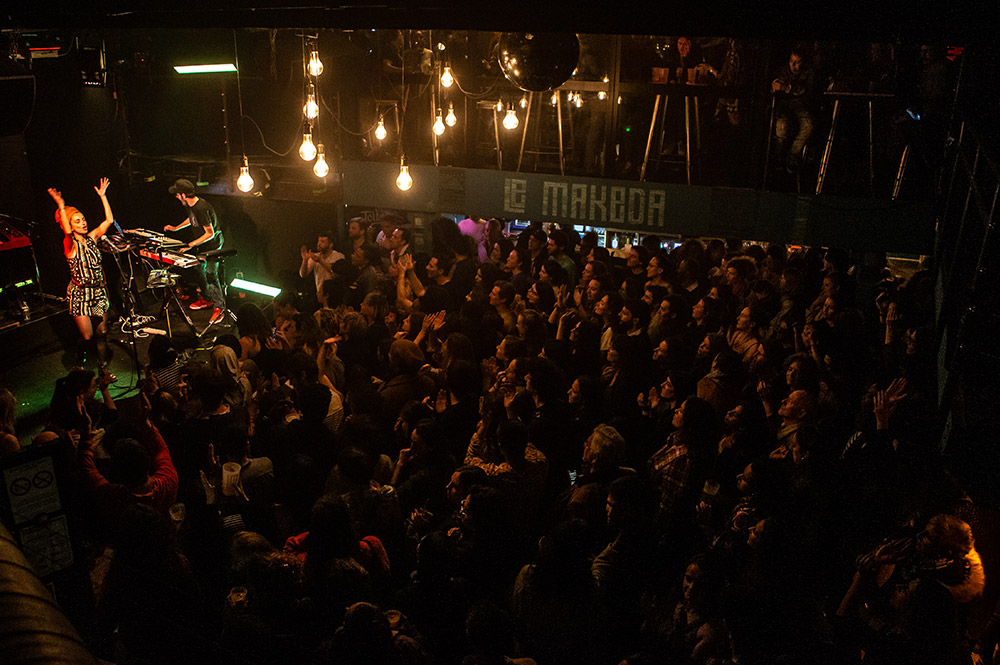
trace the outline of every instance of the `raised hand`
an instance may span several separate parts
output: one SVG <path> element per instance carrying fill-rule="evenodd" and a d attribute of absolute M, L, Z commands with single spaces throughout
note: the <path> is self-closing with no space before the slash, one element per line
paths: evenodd
<path fill-rule="evenodd" d="M 438 391 L 433 407 L 438 415 L 442 413 L 448 408 L 448 391 L 442 389 Z"/>
<path fill-rule="evenodd" d="M 876 393 L 874 397 L 874 407 L 873 409 L 876 420 L 877 429 L 882 430 L 887 428 L 890 419 L 896 410 L 899 404 L 906 396 L 906 383 L 905 379 L 897 378 L 885 390 L 881 390 Z"/>
<path fill-rule="evenodd" d="M 64 201 L 60 191 L 54 188 L 49 188 L 47 191 L 60 208 L 64 207 Z"/>
<path fill-rule="evenodd" d="M 815 341 L 814 334 L 814 329 L 811 324 L 807 324 L 802 330 L 801 335 L 801 339 L 804 346 L 810 350 L 813 346 Z"/>
<path fill-rule="evenodd" d="M 150 368 L 146 368 L 145 373 L 145 380 L 143 384 L 143 392 L 148 395 L 153 395 L 161 389 L 160 381 L 154 371 Z"/>
<path fill-rule="evenodd" d="M 95 186 L 94 188 L 97 193 L 100 197 L 104 197 L 108 188 L 110 183 L 109 179 L 105 177 L 106 178 L 101 178 L 99 186 Z"/>

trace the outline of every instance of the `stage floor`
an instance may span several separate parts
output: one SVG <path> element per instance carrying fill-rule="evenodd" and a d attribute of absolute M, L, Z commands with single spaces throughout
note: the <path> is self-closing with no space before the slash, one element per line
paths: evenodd
<path fill-rule="evenodd" d="M 18 399 L 16 435 L 25 446 L 48 422 L 49 405 L 55 382 L 77 364 L 78 333 L 64 302 L 54 296 L 35 294 L 27 298 L 28 316 L 26 320 L 19 309 L 0 314 L 0 385 L 12 391 Z M 212 347 L 217 336 L 236 331 L 235 318 L 228 314 L 220 324 L 209 325 L 212 309 L 191 311 L 184 301 L 171 301 L 168 308 L 164 308 L 161 290 L 148 289 L 140 294 L 138 315 L 152 317 L 145 327 L 165 332 L 169 329 L 176 346 L 189 357 Z M 137 384 L 143 373 L 142 369 L 148 361 L 148 345 L 153 334 L 138 330 L 134 336 L 122 328 L 121 315 L 114 308 L 109 319 L 108 344 L 112 354 L 110 369 L 118 378 L 111 388 L 112 396 L 124 412 L 137 394 Z M 193 325 L 188 325 L 179 308 L 182 303 Z M 89 358 L 85 367 L 96 371 L 96 362 Z"/>

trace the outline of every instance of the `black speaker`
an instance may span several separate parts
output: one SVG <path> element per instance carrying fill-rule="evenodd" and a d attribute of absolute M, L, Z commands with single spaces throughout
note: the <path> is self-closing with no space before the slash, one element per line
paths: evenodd
<path fill-rule="evenodd" d="M 24 132 L 32 116 L 35 99 L 35 77 L 31 75 L 18 75 L 16 76 L 0 76 L 0 99 L 4 100 L 0 107 L 0 136 L 7 136 L 16 135 Z"/>

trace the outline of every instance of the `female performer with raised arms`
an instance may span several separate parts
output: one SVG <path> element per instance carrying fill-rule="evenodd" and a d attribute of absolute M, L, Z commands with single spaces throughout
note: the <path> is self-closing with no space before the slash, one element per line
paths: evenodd
<path fill-rule="evenodd" d="M 58 206 L 55 216 L 64 233 L 64 254 L 69 266 L 71 278 L 67 291 L 70 312 L 80 332 L 84 351 L 95 340 L 99 364 L 102 371 L 106 369 L 107 349 L 105 341 L 106 321 L 109 305 L 106 282 L 97 242 L 113 223 L 114 219 L 106 194 L 109 184 L 108 178 L 102 178 L 99 185 L 94 188 L 101 200 L 104 208 L 105 218 L 103 222 L 88 232 L 88 224 L 83 214 L 75 207 L 66 207 L 60 191 L 49 187 L 48 192 Z"/>

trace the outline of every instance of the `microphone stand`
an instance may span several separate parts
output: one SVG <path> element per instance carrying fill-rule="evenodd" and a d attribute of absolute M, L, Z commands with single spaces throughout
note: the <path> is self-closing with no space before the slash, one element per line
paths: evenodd
<path fill-rule="evenodd" d="M 110 247 L 110 252 L 117 266 L 122 280 L 120 286 L 123 304 L 128 307 L 128 317 L 123 317 L 122 332 L 127 328 L 130 338 L 133 364 L 132 371 L 132 380 L 115 398 L 120 398 L 139 388 L 141 375 L 136 341 L 137 337 L 135 330 L 137 323 L 136 302 L 132 287 L 134 278 L 134 268 L 129 258 L 129 270 L 127 276 L 120 259 L 121 252 L 105 236 L 101 237 Z"/>

